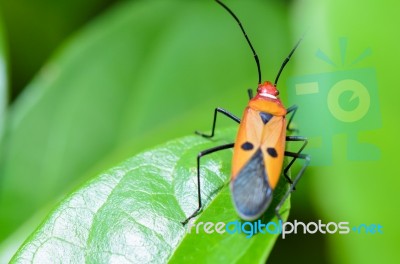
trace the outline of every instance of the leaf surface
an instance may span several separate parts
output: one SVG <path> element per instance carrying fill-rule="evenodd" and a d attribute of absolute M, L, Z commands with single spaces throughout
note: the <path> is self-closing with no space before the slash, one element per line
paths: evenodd
<path fill-rule="evenodd" d="M 231 129 L 220 133 L 217 140 L 210 141 L 197 136 L 191 136 L 172 141 L 151 150 L 142 153 L 103 173 L 87 183 L 67 197 L 47 218 L 44 222 L 24 244 L 11 261 L 17 263 L 69 262 L 78 263 L 106 263 L 117 262 L 164 263 L 173 255 L 171 263 L 196 260 L 234 262 L 264 262 L 278 235 L 258 234 L 248 239 L 244 233 L 227 234 L 196 234 L 193 230 L 188 234 L 188 225 L 182 226 L 181 222 L 197 208 L 197 195 L 196 158 L 199 151 L 221 144 L 228 143 L 223 139 L 235 131 Z M 233 207 L 229 193 L 228 183 L 230 167 L 231 151 L 225 150 L 203 158 L 201 169 L 202 175 L 201 186 L 204 209 L 197 221 L 226 222 L 239 220 Z M 276 189 L 275 206 L 287 185 L 284 181 Z M 273 216 L 273 207 L 266 214 L 262 221 L 269 221 Z M 289 201 L 281 211 L 287 217 Z"/>

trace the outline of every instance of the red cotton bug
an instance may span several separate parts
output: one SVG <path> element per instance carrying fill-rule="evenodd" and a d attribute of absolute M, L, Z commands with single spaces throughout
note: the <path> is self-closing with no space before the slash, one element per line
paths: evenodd
<path fill-rule="evenodd" d="M 224 4 L 218 0 L 216 0 L 236 21 L 240 27 L 251 49 L 255 59 L 258 71 L 258 83 L 257 94 L 253 98 L 252 89 L 248 89 L 249 101 L 248 105 L 245 109 L 242 120 L 222 108 L 215 108 L 211 135 L 198 132 L 196 134 L 209 138 L 213 137 L 216 125 L 217 113 L 221 113 L 240 124 L 235 143 L 226 144 L 202 151 L 198 154 L 197 161 L 198 209 L 182 223 L 186 224 L 189 220 L 198 214 L 202 206 L 200 187 L 200 159 L 204 156 L 225 149 L 234 148 L 230 186 L 233 202 L 240 217 L 244 220 L 251 221 L 260 217 L 269 206 L 273 198 L 273 192 L 277 184 L 282 171 L 284 156 L 292 158 L 283 171 L 284 176 L 291 185 L 275 209 L 276 216 L 281 220 L 279 210 L 302 176 L 310 161 L 310 156 L 301 153 L 307 144 L 307 138 L 299 136 L 287 136 L 286 131 L 295 131 L 289 127 L 298 107 L 295 105 L 286 109 L 278 97 L 279 92 L 276 88 L 281 73 L 301 41 L 299 40 L 282 64 L 274 83 L 268 82 L 261 83 L 261 73 L 259 59 L 242 25 L 236 15 Z M 289 169 L 297 159 L 305 160 L 304 164 L 293 180 L 288 176 Z M 299 141 L 304 142 L 297 152 L 290 152 L 285 150 L 286 141 Z M 293 113 L 287 123 L 286 116 L 286 114 Z"/>

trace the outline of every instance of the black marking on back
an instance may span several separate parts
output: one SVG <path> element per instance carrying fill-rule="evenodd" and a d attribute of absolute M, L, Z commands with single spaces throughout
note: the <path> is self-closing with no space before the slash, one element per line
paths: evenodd
<path fill-rule="evenodd" d="M 275 148 L 273 148 L 269 147 L 268 149 L 267 147 L 267 152 L 271 157 L 276 158 L 278 155 Z"/>
<path fill-rule="evenodd" d="M 241 217 L 246 220 L 253 220 L 259 217 L 266 209 L 269 205 L 272 199 L 272 190 L 268 182 L 262 152 L 259 148 L 252 157 L 246 164 L 231 184 L 231 187 L 234 203 Z"/>
<path fill-rule="evenodd" d="M 259 114 L 264 124 L 267 124 L 269 120 L 273 117 L 273 115 L 265 112 L 260 112 Z"/>
<path fill-rule="evenodd" d="M 241 146 L 242 149 L 247 151 L 248 150 L 252 150 L 254 148 L 253 144 L 247 141 L 248 142 L 243 143 Z"/>

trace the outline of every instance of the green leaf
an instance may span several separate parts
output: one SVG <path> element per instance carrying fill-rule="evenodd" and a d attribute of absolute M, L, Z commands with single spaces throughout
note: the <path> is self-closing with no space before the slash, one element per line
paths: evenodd
<path fill-rule="evenodd" d="M 347 235 L 323 235 L 326 242 L 329 261 L 333 263 L 397 263 L 399 258 L 399 249 L 398 245 L 400 234 L 398 209 L 399 205 L 398 189 L 400 182 L 397 164 L 399 155 L 398 126 L 399 112 L 397 107 L 400 93 L 397 69 L 400 58 L 399 40 L 398 27 L 400 20 L 398 13 L 400 6 L 399 1 L 388 1 L 386 5 L 373 0 L 359 1 L 334 0 L 326 1 L 312 0 L 306 5 L 296 10 L 297 26 L 307 19 L 306 24 L 316 25 L 308 30 L 308 40 L 299 52 L 303 59 L 297 68 L 297 76 L 313 75 L 314 79 L 309 78 L 308 82 L 320 83 L 319 93 L 309 97 L 313 111 L 303 116 L 300 103 L 296 118 L 300 128 L 309 122 L 323 124 L 323 131 L 318 124 L 313 126 L 314 132 L 307 149 L 319 149 L 321 154 L 312 160 L 320 159 L 332 164 L 325 166 L 317 166 L 310 169 L 304 178 L 310 187 L 310 203 L 314 204 L 319 218 L 325 222 L 349 222 L 350 228 L 358 228 L 362 223 L 366 226 L 375 225 L 370 232 L 366 232 L 365 226 L 360 233 L 351 230 Z M 368 112 L 357 122 L 330 121 L 335 110 L 328 110 L 327 104 L 335 100 L 328 97 L 336 83 L 349 80 L 359 82 L 370 97 L 356 95 L 362 104 L 368 101 Z M 315 56 L 319 49 L 335 64 L 329 64 Z M 381 235 L 377 230 L 378 225 L 383 226 Z M 311 14 L 305 20 L 304 14 Z M 366 70 L 362 75 L 358 73 Z M 327 77 L 322 77 L 325 72 Z"/>
<path fill-rule="evenodd" d="M 33 2 L 28 0 L 15 0 L 13 1 L 0 1 L 0 6 L 5 29 L 7 29 L 7 37 L 8 45 L 13 48 L 10 51 L 10 98 L 14 99 L 42 66 L 57 46 L 59 46 L 70 34 L 78 29 L 99 13 L 118 0 L 102 0 L 80 1 L 58 0 L 60 1 L 42 0 Z"/>
<path fill-rule="evenodd" d="M 35 213 L 52 207 L 57 199 L 90 177 L 148 147 L 160 144 L 166 140 L 191 133 L 196 129 L 209 128 L 213 109 L 218 105 L 240 115 L 247 102 L 246 88 L 256 86 L 257 74 L 252 55 L 238 27 L 229 15 L 212 1 L 133 1 L 117 6 L 82 30 L 61 48 L 13 105 L 5 130 L 5 147 L 1 149 L 0 164 L 0 175 L 2 179 L 2 188 L 0 200 L 0 241 L 8 236 Z M 247 24 L 248 32 L 268 70 L 264 76 L 273 76 L 292 45 L 288 38 L 288 32 L 286 10 L 279 4 L 260 1 L 250 5 L 245 2 L 231 5 Z M 270 21 L 274 21 L 274 26 L 268 26 Z M 274 42 L 269 36 L 274 35 Z"/>
<path fill-rule="evenodd" d="M 0 150 L 1 148 L 1 141 L 3 133 L 4 126 L 4 122 L 6 117 L 6 112 L 8 101 L 8 90 L 7 92 L 8 86 L 7 69 L 6 46 L 5 48 L 6 42 L 4 34 L 3 23 L 2 19 L 0 17 Z"/>
<path fill-rule="evenodd" d="M 174 252 L 172 263 L 181 263 L 185 260 L 208 261 L 222 260 L 226 263 L 237 262 L 248 262 L 249 258 L 254 263 L 264 263 L 277 236 L 257 234 L 248 239 L 243 233 L 217 235 L 195 234 L 187 234 L 187 227 L 180 223 L 197 208 L 197 193 L 196 158 L 199 151 L 221 144 L 227 144 L 226 138 L 232 135 L 235 130 L 231 129 L 223 132 L 217 131 L 218 139 L 208 140 L 195 135 L 175 140 L 140 154 L 105 172 L 89 182 L 66 198 L 47 218 L 44 222 L 24 244 L 11 261 L 13 263 L 69 262 L 78 263 L 107 263 L 116 262 L 165 263 Z M 202 175 L 201 185 L 202 197 L 205 208 L 197 221 L 225 222 L 238 220 L 230 198 L 228 185 L 231 155 L 231 150 L 225 150 L 203 158 L 201 167 Z M 287 186 L 282 180 L 277 191 L 273 206 L 278 202 Z M 290 202 L 288 200 L 281 211 L 286 219 Z M 273 217 L 274 211 L 272 207 L 263 219 L 269 221 Z"/>

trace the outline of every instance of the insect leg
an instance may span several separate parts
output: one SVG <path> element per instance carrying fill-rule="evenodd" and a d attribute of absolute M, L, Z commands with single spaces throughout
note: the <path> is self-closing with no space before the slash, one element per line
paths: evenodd
<path fill-rule="evenodd" d="M 234 144 L 235 143 L 231 143 L 227 144 L 211 148 L 203 151 L 198 154 L 197 159 L 197 181 L 198 187 L 197 185 L 198 191 L 198 207 L 185 221 L 181 222 L 184 225 L 192 218 L 196 216 L 199 212 L 202 206 L 201 197 L 200 177 L 200 158 L 204 156 L 218 151 L 227 149 L 232 148 L 233 148 Z"/>
<path fill-rule="evenodd" d="M 253 97 L 253 91 L 250 87 L 247 91 L 248 91 L 249 100 L 251 100 Z"/>
<path fill-rule="evenodd" d="M 293 112 L 289 119 L 288 123 L 287 124 L 287 130 L 290 132 L 299 132 L 299 130 L 297 129 L 290 128 L 290 125 L 293 119 L 298 108 L 297 104 L 292 106 L 287 109 L 287 114 L 291 113 L 292 112 Z"/>
<path fill-rule="evenodd" d="M 278 219 L 278 220 L 282 220 L 281 216 L 279 212 L 279 211 L 281 207 L 295 187 L 302 176 L 303 175 L 306 168 L 309 164 L 310 160 L 310 156 L 306 154 L 297 153 L 285 151 L 285 156 L 293 157 L 295 159 L 294 160 L 298 158 L 306 160 L 305 161 L 303 165 L 303 166 L 296 176 L 294 180 L 292 186 L 291 184 L 289 188 L 275 209 L 275 213 Z"/>
<path fill-rule="evenodd" d="M 301 141 L 304 143 L 298 151 L 297 154 L 300 154 L 306 146 L 308 143 L 308 142 L 307 138 L 300 136 L 286 136 L 286 141 L 290 141 L 292 142 L 297 141 Z M 291 167 L 295 161 L 296 161 L 297 157 L 294 157 L 285 168 L 284 171 L 284 175 L 288 182 L 292 184 L 294 184 L 288 175 L 288 172 Z"/>
<path fill-rule="evenodd" d="M 240 119 L 231 113 L 224 109 L 217 107 L 219 108 L 215 108 L 212 129 L 211 135 L 209 135 L 202 133 L 198 131 L 195 131 L 195 133 L 204 137 L 208 138 L 212 138 L 214 135 L 216 124 L 217 114 L 218 112 L 223 114 L 233 120 L 237 122 L 238 123 L 240 123 Z"/>

